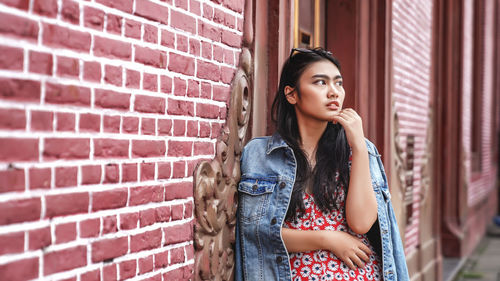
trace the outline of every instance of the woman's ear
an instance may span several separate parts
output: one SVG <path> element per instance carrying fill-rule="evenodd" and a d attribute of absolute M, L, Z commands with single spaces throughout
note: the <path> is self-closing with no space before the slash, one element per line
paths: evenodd
<path fill-rule="evenodd" d="M 293 105 L 297 103 L 297 93 L 294 88 L 293 88 L 289 86 L 285 86 L 284 91 L 285 96 L 288 102 Z"/>

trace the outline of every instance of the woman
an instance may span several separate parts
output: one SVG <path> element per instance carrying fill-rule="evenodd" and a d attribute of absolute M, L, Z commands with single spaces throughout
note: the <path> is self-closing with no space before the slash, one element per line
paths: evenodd
<path fill-rule="evenodd" d="M 241 159 L 241 180 L 238 187 L 239 198 L 238 217 L 236 231 L 236 280 L 409 280 L 403 249 L 390 200 L 385 173 L 378 153 L 373 144 L 364 138 L 361 117 L 351 108 L 342 108 L 345 95 L 339 63 L 328 51 L 318 48 L 313 50 L 305 49 L 293 49 L 282 70 L 278 92 L 273 103 L 272 114 L 277 130 L 273 136 L 253 139 L 244 148 Z"/>

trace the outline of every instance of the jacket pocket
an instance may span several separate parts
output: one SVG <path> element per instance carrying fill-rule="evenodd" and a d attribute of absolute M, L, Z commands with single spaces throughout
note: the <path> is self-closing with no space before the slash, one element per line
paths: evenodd
<path fill-rule="evenodd" d="M 273 192 L 276 182 L 259 179 L 245 179 L 240 182 L 238 186 L 239 198 L 239 207 L 240 217 L 241 221 L 249 223 L 257 221 L 264 216 L 266 212 L 269 207 L 269 198 Z"/>

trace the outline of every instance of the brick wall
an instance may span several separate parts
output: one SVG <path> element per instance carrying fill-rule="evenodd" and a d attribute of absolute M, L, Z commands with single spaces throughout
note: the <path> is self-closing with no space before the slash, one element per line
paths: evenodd
<path fill-rule="evenodd" d="M 407 136 L 411 135 L 415 136 L 414 153 L 413 184 L 413 201 L 412 205 L 413 216 L 404 234 L 406 252 L 408 253 L 414 250 L 418 243 L 419 210 L 421 185 L 421 175 L 422 161 L 425 149 L 425 144 L 428 121 L 429 101 L 430 97 L 432 32 L 433 1 L 429 0 L 412 1 L 408 0 L 394 0 L 392 6 L 392 36 L 393 82 L 393 93 L 394 109 L 397 113 L 399 118 L 399 127 L 403 148 L 405 148 Z"/>
<path fill-rule="evenodd" d="M 229 85 L 238 61 L 243 23 L 243 0 L 0 0 L 0 280 L 22 280 L 40 278 L 55 280 L 121 280 L 131 278 L 135 280 L 177 280 L 190 278 L 193 264 L 192 226 L 193 222 L 192 171 L 200 160 L 214 158 L 215 140 L 226 117 Z"/>

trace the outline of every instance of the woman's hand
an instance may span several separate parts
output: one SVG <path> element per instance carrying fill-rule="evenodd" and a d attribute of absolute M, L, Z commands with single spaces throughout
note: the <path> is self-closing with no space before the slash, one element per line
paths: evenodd
<path fill-rule="evenodd" d="M 363 268 L 370 259 L 369 257 L 372 253 L 368 246 L 367 246 L 354 236 L 348 233 L 341 231 L 324 231 L 325 238 L 322 240 L 324 244 L 323 249 L 329 250 L 333 253 L 340 259 L 350 268 L 354 270 L 358 267 L 359 268 Z"/>
<path fill-rule="evenodd" d="M 362 123 L 362 119 L 354 109 L 350 108 L 346 108 L 341 110 L 339 114 L 333 117 L 333 122 L 337 122 L 341 124 L 345 131 L 347 139 L 349 144 L 353 149 L 366 147 L 364 136 Z"/>

